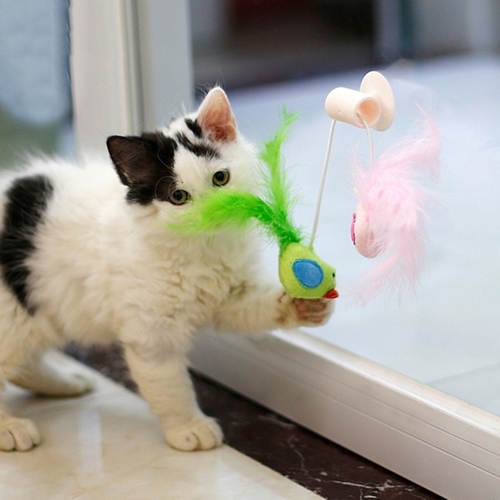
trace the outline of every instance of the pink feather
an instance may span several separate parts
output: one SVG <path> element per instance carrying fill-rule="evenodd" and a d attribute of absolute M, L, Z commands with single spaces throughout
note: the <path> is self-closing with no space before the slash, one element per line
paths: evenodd
<path fill-rule="evenodd" d="M 424 135 L 420 138 L 406 137 L 384 152 L 368 171 L 358 166 L 354 178 L 354 187 L 358 200 L 355 231 L 356 244 L 362 254 L 369 257 L 380 255 L 376 264 L 355 288 L 354 292 L 364 304 L 384 287 L 391 291 L 413 288 L 419 276 L 425 253 L 424 243 L 425 239 L 426 207 L 430 197 L 428 190 L 421 184 L 425 175 L 436 181 L 439 164 L 440 140 L 436 125 L 427 117 L 424 126 Z"/>

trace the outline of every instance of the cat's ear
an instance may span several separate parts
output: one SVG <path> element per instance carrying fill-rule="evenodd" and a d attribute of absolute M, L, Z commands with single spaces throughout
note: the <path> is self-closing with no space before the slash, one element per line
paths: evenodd
<path fill-rule="evenodd" d="M 220 87 L 214 87 L 207 95 L 201 104 L 198 111 L 197 118 L 198 123 L 204 131 L 208 132 L 209 137 L 217 142 L 231 142 L 236 139 L 237 131 L 236 121 L 230 104 L 226 94 Z"/>
<path fill-rule="evenodd" d="M 112 136 L 107 139 L 107 147 L 118 174 L 123 184 L 130 186 L 134 184 L 142 184 L 147 183 L 157 170 L 157 159 L 152 150 L 151 145 L 148 141 L 141 137 L 134 137 Z"/>

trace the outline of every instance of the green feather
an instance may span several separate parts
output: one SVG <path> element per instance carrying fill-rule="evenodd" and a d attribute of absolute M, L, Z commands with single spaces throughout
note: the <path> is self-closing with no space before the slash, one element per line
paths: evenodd
<path fill-rule="evenodd" d="M 267 169 L 262 168 L 263 182 L 265 192 L 263 198 L 248 192 L 235 190 L 228 187 L 215 188 L 200 198 L 193 201 L 190 209 L 180 215 L 176 223 L 168 226 L 189 234 L 204 232 L 212 233 L 225 226 L 230 226 L 245 229 L 255 222 L 260 223 L 264 230 L 272 237 L 277 238 L 281 248 L 290 243 L 300 243 L 303 237 L 299 229 L 294 226 L 289 217 L 293 203 L 290 196 L 290 189 L 288 185 L 282 159 L 282 146 L 288 135 L 289 128 L 298 117 L 297 113 L 289 113 L 283 109 L 282 116 L 282 123 L 275 135 L 265 143 L 259 157 Z"/>
<path fill-rule="evenodd" d="M 283 144 L 288 137 L 289 129 L 298 117 L 298 113 L 289 113 L 285 108 L 282 113 L 282 124 L 276 133 L 270 140 L 266 142 L 260 154 L 260 158 L 268 168 L 268 171 L 264 173 L 267 200 L 272 209 L 272 219 L 267 221 L 260 221 L 271 229 L 272 233 L 277 237 L 279 242 L 282 247 L 289 243 L 297 243 L 302 241 L 303 237 L 301 233 L 292 223 L 290 219 L 290 215 L 293 204 L 290 194 L 291 190 L 286 178 L 286 173 L 283 165 L 282 150 Z"/>

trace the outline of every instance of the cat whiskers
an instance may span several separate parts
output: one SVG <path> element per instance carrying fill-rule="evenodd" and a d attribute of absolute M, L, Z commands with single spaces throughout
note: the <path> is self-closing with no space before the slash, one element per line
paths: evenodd
<path fill-rule="evenodd" d="M 170 180 L 170 177 L 168 176 L 164 176 L 160 178 L 159 178 L 155 185 L 154 191 L 154 195 L 156 199 L 160 199 L 158 196 L 158 187 L 161 182 L 165 180 Z M 170 188 L 169 190 L 169 194 L 171 192 Z"/>
<path fill-rule="evenodd" d="M 160 156 L 160 151 L 161 151 L 160 147 L 157 151 L 157 152 L 156 156 L 160 163 L 166 167 L 167 169 L 170 168 L 162 159 Z"/>

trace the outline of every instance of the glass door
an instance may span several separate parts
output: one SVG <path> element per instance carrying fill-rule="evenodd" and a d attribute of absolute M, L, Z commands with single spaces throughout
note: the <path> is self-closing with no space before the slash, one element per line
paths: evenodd
<path fill-rule="evenodd" d="M 281 1 L 185 2 L 72 0 L 74 102 L 79 143 L 93 145 L 91 126 L 102 127 L 97 136 L 149 127 L 167 119 L 182 101 L 189 103 L 193 92 L 190 47 L 194 44 L 194 77 L 198 90 L 217 82 L 226 85 L 243 134 L 259 143 L 276 127 L 279 108 L 284 105 L 302 113 L 285 152 L 302 200 L 295 217 L 306 229 L 310 224 L 329 123 L 322 107 L 328 91 L 337 86 L 356 88 L 367 69 L 380 68 L 392 82 L 396 94 L 397 120 L 389 133 L 375 137 L 376 154 L 416 126 L 420 115 L 416 103 L 434 116 L 442 134 L 442 173 L 436 191 L 438 202 L 429 213 L 427 261 L 416 298 L 408 297 L 401 303 L 380 297 L 362 309 L 349 303 L 348 298 L 338 300 L 336 313 L 329 325 L 321 329 L 280 332 L 257 338 L 201 334 L 191 358 L 196 369 L 327 437 L 444 496 L 453 498 L 496 497 L 500 484 L 500 418 L 498 414 L 498 309 L 496 305 L 496 257 L 500 238 L 495 227 L 498 142 L 495 107 L 498 100 L 496 83 L 500 70 L 495 20 L 500 16 L 494 2 L 461 3 L 459 7 L 453 2 L 359 2 L 323 1 L 289 1 L 285 12 Z M 349 229 L 354 200 L 349 191 L 349 166 L 354 149 L 366 158 L 365 141 L 358 130 L 338 127 L 316 250 L 337 266 L 342 287 L 354 282 L 370 265 L 351 248 Z M 168 105 L 156 107 L 170 92 L 179 76 L 183 93 Z M 287 42 L 285 19 L 291 19 L 293 40 Z M 102 35 L 102 41 L 92 52 L 89 38 Z M 276 250 L 268 249 L 269 267 L 275 264 Z M 92 85 L 103 85 L 102 94 L 92 95 Z M 322 53 L 319 32 L 330 45 Z M 193 41 L 188 34 L 190 5 Z M 180 49 L 184 55 L 165 58 Z M 244 53 L 253 56 L 245 67 Z"/>

